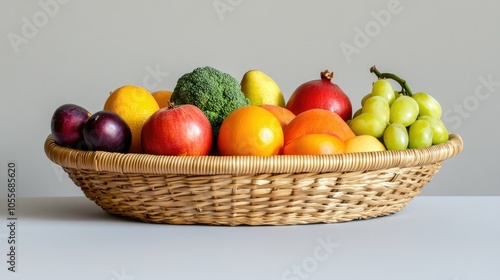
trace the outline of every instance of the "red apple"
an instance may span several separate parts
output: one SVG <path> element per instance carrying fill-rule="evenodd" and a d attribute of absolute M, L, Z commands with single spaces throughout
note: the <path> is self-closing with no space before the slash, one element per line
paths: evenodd
<path fill-rule="evenodd" d="M 337 84 L 332 83 L 333 73 L 326 70 L 321 73 L 321 79 L 309 81 L 299 86 L 291 95 L 286 105 L 286 108 L 296 115 L 298 115 L 306 110 L 319 108 L 320 109 L 324 109 L 332 111 L 338 114 L 345 121 L 351 119 L 352 115 L 352 105 L 349 98 Z"/>
<path fill-rule="evenodd" d="M 197 156 L 208 155 L 212 149 L 213 134 L 211 125 L 208 119 L 198 107 L 190 104 L 185 105 L 164 107 L 159 110 L 149 117 L 142 129 L 141 136 L 142 148 L 145 153 L 160 155 L 186 155 Z"/>

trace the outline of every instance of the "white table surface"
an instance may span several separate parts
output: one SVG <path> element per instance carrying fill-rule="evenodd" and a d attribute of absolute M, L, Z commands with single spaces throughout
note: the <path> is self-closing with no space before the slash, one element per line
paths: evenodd
<path fill-rule="evenodd" d="M 174 279 L 291 279 L 296 280 L 311 279 L 464 280 L 500 279 L 500 197 L 440 197 L 418 196 L 400 212 L 389 216 L 343 223 L 291 226 L 240 226 L 236 227 L 188 225 L 184 226 L 149 224 L 109 215 L 84 197 L 30 198 L 19 199 L 17 207 L 17 273 L 7 271 L 7 234 L 6 199 L 2 197 L 1 206 L 0 248 L 3 255 L 0 267 L 0 279 L 94 279 L 117 280 Z"/>

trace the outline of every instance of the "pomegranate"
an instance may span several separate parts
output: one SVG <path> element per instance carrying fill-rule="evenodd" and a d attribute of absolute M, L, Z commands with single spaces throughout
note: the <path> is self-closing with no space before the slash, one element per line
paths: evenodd
<path fill-rule="evenodd" d="M 351 119 L 352 115 L 352 105 L 349 98 L 341 89 L 338 85 L 334 84 L 331 80 L 333 77 L 333 72 L 326 70 L 321 73 L 321 79 L 317 80 L 312 80 L 302 84 L 293 93 L 286 104 L 286 108 L 297 115 L 307 110 L 316 108 L 329 110 L 336 113 L 345 121 Z"/>

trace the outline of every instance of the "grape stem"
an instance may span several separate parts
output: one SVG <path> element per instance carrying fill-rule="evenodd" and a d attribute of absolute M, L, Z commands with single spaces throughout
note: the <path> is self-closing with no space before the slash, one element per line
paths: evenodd
<path fill-rule="evenodd" d="M 383 78 L 387 79 L 391 79 L 395 81 L 402 87 L 401 92 L 401 94 L 412 97 L 412 93 L 410 88 L 405 80 L 392 73 L 382 73 L 377 69 L 375 65 L 370 68 L 370 72 L 375 74 L 379 79 L 383 79 Z"/>

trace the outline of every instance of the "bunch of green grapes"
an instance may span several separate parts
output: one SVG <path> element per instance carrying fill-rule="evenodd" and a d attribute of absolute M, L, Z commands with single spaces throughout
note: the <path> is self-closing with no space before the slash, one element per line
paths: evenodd
<path fill-rule="evenodd" d="M 449 134 L 444 124 L 441 119 L 442 109 L 440 105 L 431 95 L 421 92 L 413 94 L 405 92 L 405 94 L 395 91 L 389 81 L 384 78 L 380 78 L 372 85 L 372 91 L 363 98 L 361 102 L 362 107 L 356 111 L 349 125 L 356 135 L 371 135 L 381 140 L 388 150 L 418 149 L 445 142 L 449 139 Z"/>

